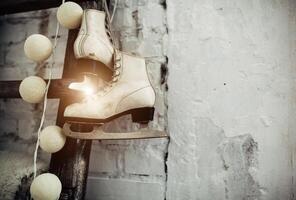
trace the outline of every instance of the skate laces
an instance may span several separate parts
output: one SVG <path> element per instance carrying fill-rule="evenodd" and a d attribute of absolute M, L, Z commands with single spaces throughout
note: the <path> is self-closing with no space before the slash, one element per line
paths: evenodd
<path fill-rule="evenodd" d="M 114 65 L 113 69 L 113 73 L 111 81 L 107 83 L 107 86 L 103 88 L 102 92 L 99 94 L 103 95 L 110 90 L 113 86 L 118 80 L 120 75 L 121 61 L 121 56 L 119 52 L 116 47 L 117 45 L 115 44 L 116 42 L 114 38 L 114 35 L 111 24 L 117 7 L 117 0 L 115 0 L 114 7 L 113 6 L 112 16 L 110 13 L 107 2 L 106 0 L 103 0 L 104 8 L 106 15 L 106 22 L 105 24 L 106 32 L 110 40 L 114 50 L 113 61 Z"/>
<path fill-rule="evenodd" d="M 105 26 L 107 34 L 109 38 L 114 49 L 115 49 L 117 45 L 116 46 L 116 42 L 114 38 L 114 34 L 111 26 L 113 19 L 115 13 L 117 8 L 117 0 L 115 0 L 115 2 L 113 7 L 112 16 L 110 13 L 107 2 L 106 0 L 103 0 L 103 4 L 106 15 L 106 21 Z"/>
<path fill-rule="evenodd" d="M 107 86 L 104 87 L 99 94 L 101 96 L 110 91 L 111 89 L 118 80 L 121 72 L 120 73 L 121 65 L 121 55 L 117 52 L 119 51 L 115 49 L 114 54 L 114 69 L 112 77 L 110 82 L 107 82 Z"/>

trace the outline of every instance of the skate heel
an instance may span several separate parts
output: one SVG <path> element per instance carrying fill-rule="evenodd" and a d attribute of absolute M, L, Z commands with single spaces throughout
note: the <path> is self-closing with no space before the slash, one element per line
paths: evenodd
<path fill-rule="evenodd" d="M 148 123 L 148 122 L 153 120 L 154 112 L 154 107 L 146 107 L 144 108 L 133 109 L 131 112 L 132 118 L 133 123 L 134 122 L 141 123 L 145 124 Z"/>

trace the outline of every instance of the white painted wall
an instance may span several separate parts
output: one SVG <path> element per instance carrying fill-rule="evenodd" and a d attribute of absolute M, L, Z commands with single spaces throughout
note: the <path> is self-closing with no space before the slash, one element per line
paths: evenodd
<path fill-rule="evenodd" d="M 168 54 L 169 60 L 169 88 L 168 97 L 169 107 L 168 118 L 171 140 L 169 146 L 167 200 L 203 199 L 294 199 L 295 186 L 293 182 L 294 167 L 295 133 L 295 42 L 296 36 L 295 32 L 296 2 L 287 0 L 279 1 L 255 1 L 239 0 L 235 1 L 217 0 L 212 1 L 192 0 L 184 1 L 175 0 L 167 2 L 168 6 L 169 46 Z"/>

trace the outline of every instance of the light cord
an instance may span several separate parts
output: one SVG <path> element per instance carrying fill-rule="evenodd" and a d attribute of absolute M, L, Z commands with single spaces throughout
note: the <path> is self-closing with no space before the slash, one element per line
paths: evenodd
<path fill-rule="evenodd" d="M 114 17 L 117 7 L 118 0 L 114 0 L 115 2 L 113 8 L 112 15 L 110 19 L 111 24 L 112 22 Z"/>
<path fill-rule="evenodd" d="M 111 39 L 114 43 L 115 42 L 114 38 L 114 34 L 112 28 L 112 24 L 113 18 L 115 14 L 117 7 L 117 5 L 118 1 L 116 0 L 115 1 L 112 13 L 112 16 L 110 13 L 107 2 L 106 0 L 103 0 L 103 3 L 104 9 L 106 13 L 106 17 L 107 21 L 110 34 Z"/>
<path fill-rule="evenodd" d="M 55 52 L 58 40 L 58 36 L 60 27 L 59 23 L 57 22 L 55 34 L 54 40 L 53 49 L 51 57 L 52 58 L 52 62 L 49 68 L 49 77 L 45 91 L 45 93 L 43 103 L 43 108 L 42 115 L 40 123 L 37 134 L 37 139 L 34 154 L 34 164 L 33 168 L 34 172 L 34 178 L 36 177 L 37 173 L 37 162 L 38 150 L 40 142 L 40 134 L 44 123 L 48 97 L 47 98 L 49 87 L 51 82 L 52 76 L 52 69 L 55 64 Z M 66 0 L 62 0 L 62 3 L 66 2 L 64 1 Z"/>

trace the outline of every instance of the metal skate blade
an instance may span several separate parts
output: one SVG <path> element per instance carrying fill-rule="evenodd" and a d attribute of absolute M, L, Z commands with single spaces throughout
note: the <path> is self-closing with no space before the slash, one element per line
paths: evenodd
<path fill-rule="evenodd" d="M 167 138 L 168 134 L 164 131 L 154 130 L 141 130 L 133 132 L 117 133 L 104 132 L 101 127 L 94 126 L 92 131 L 90 132 L 80 132 L 72 131 L 70 127 L 72 125 L 68 123 L 65 123 L 63 127 L 64 133 L 67 136 L 73 138 L 79 139 L 100 140 L 125 140 L 138 139 L 159 138 Z"/>

